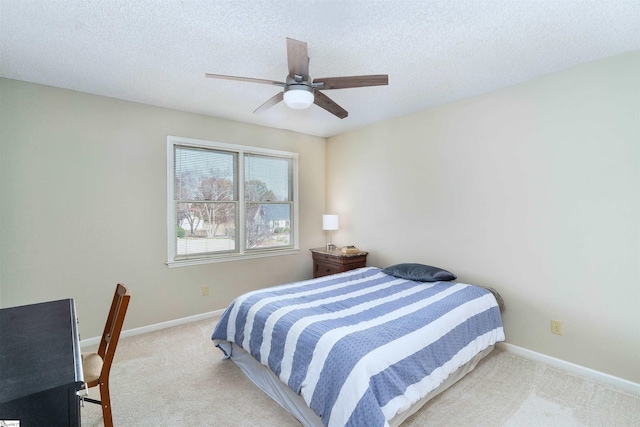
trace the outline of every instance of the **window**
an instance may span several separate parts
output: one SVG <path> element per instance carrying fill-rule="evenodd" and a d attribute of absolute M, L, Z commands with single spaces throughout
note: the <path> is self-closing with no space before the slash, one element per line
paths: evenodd
<path fill-rule="evenodd" d="M 298 250 L 297 225 L 297 153 L 234 145 L 169 136 L 167 140 L 168 196 L 168 263 L 169 267 L 294 253 Z"/>

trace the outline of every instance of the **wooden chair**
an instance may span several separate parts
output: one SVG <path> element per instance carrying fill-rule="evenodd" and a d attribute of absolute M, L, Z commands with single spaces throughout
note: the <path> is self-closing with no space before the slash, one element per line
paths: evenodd
<path fill-rule="evenodd" d="M 86 389 L 99 385 L 100 393 L 100 400 L 91 399 L 86 397 L 83 400 L 91 403 L 100 404 L 102 408 L 104 423 L 105 427 L 112 427 L 113 425 L 109 391 L 109 374 L 130 298 L 130 292 L 128 288 L 122 284 L 118 284 L 114 296 L 105 327 L 97 353 L 82 353 L 83 372 Z"/>

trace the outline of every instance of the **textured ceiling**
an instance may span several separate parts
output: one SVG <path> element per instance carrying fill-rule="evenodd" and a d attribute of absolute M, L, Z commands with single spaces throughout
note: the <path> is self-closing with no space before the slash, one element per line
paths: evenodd
<path fill-rule="evenodd" d="M 640 4 L 639 0 L 567 1 L 348 1 L 318 0 L 296 1 L 222 1 L 208 0 L 176 1 L 0 0 L 0 76 L 149 104 L 327 137 L 378 121 L 496 90 L 593 60 L 640 49 Z M 257 116 L 251 112 L 281 89 L 267 85 L 203 78 L 206 72 L 284 81 L 287 71 L 286 36 L 308 42 L 311 78 L 373 74 L 389 74 L 389 86 L 335 90 L 324 92 L 350 113 L 343 121 L 316 106 L 303 110 L 291 110 L 282 103 Z"/>

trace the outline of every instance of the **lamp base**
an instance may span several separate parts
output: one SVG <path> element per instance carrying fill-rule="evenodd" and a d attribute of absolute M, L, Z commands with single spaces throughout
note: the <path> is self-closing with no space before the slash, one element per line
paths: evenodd
<path fill-rule="evenodd" d="M 333 243 L 328 243 L 326 246 L 326 250 L 331 251 L 335 250 L 336 249 L 336 245 L 332 244 Z"/>

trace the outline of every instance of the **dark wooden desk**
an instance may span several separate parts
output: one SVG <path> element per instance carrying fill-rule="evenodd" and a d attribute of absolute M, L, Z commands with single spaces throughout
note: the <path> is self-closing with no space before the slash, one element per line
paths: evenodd
<path fill-rule="evenodd" d="M 82 365 L 74 300 L 70 299 L 3 309 L 0 309 L 0 420 L 20 420 L 20 427 L 39 426 L 80 426 L 80 400 L 77 392 L 83 384 Z"/>

